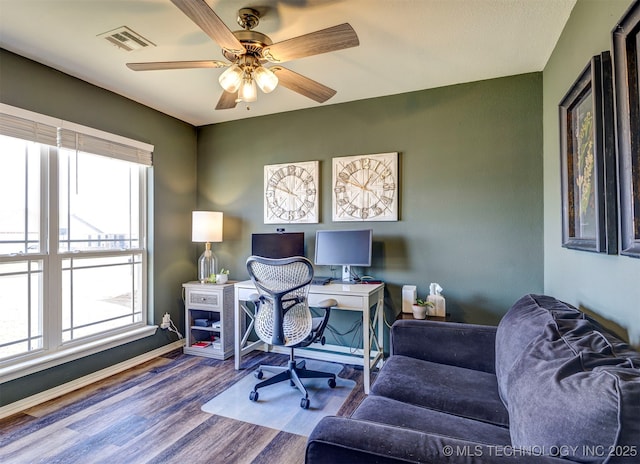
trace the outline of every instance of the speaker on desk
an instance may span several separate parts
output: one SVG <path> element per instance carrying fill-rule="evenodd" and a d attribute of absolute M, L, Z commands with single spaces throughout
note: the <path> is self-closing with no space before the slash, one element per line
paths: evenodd
<path fill-rule="evenodd" d="M 404 285 L 402 288 L 402 313 L 412 313 L 412 306 L 415 302 L 417 297 L 417 287 L 414 285 Z"/>

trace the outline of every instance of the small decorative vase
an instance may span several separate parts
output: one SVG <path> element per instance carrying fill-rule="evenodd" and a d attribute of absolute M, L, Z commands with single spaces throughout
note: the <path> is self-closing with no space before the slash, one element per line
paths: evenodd
<path fill-rule="evenodd" d="M 415 319 L 425 319 L 426 317 L 427 310 L 427 306 L 413 305 L 412 306 L 412 310 L 414 318 Z"/>
<path fill-rule="evenodd" d="M 228 275 L 226 274 L 216 274 L 216 281 L 214 281 L 218 284 L 225 284 L 228 280 Z"/>

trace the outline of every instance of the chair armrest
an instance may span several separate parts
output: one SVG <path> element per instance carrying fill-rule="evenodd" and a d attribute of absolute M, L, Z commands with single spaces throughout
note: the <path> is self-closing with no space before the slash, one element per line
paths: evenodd
<path fill-rule="evenodd" d="M 399 320 L 394 323 L 391 329 L 390 346 L 390 354 L 403 355 L 423 360 L 493 373 L 495 373 L 495 338 L 498 327 L 492 326 L 422 320 Z"/>
<path fill-rule="evenodd" d="M 413 462 L 428 463 L 459 463 L 480 462 L 488 464 L 514 464 L 519 463 L 552 464 L 566 464 L 567 461 L 546 456 L 523 456 L 513 449 L 508 447 L 472 442 L 441 435 L 427 433 L 416 430 L 343 417 L 327 416 L 321 420 L 311 433 L 307 442 L 305 457 L 305 464 L 336 463 L 365 464 L 363 463 L 392 464 Z"/>

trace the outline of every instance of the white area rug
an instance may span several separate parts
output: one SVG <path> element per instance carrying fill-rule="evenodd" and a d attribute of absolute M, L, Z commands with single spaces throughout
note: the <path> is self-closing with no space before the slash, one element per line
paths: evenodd
<path fill-rule="evenodd" d="M 297 388 L 290 386 L 287 381 L 259 389 L 259 400 L 255 402 L 249 400 L 249 395 L 258 381 L 253 374 L 249 374 L 232 386 L 202 406 L 202 411 L 295 434 L 308 436 L 312 430 L 322 417 L 336 413 L 355 386 L 355 381 L 336 377 L 336 386 L 333 390 L 328 386 L 327 379 L 301 379 L 309 394 L 310 408 L 305 410 L 300 407 L 301 394 Z M 307 369 L 334 373 L 337 375 L 344 367 L 339 364 L 306 359 Z M 264 371 L 265 379 L 274 374 Z"/>

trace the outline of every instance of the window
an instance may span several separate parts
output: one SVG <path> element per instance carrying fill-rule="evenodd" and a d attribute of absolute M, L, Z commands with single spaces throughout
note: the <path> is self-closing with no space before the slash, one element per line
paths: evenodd
<path fill-rule="evenodd" d="M 49 149 L 36 143 L 0 135 L 0 325 L 3 329 L 0 333 L 0 361 L 9 357 L 43 349 L 43 273 L 45 258 L 43 251 L 42 204 L 45 204 L 41 187 L 43 165 Z"/>
<path fill-rule="evenodd" d="M 113 135 L 2 105 L 0 110 L 0 309 L 0 368 L 27 360 L 45 359 L 70 349 L 78 353 L 84 345 L 93 345 L 105 339 L 122 335 L 146 327 L 146 175 L 153 147 Z"/>

